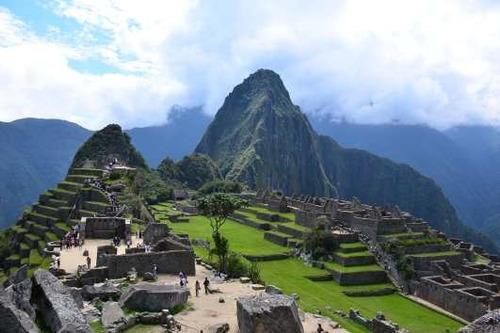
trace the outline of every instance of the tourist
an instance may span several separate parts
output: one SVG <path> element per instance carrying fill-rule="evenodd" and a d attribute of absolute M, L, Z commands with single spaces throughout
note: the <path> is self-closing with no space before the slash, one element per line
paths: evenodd
<path fill-rule="evenodd" d="M 317 333 L 325 332 L 324 329 L 323 329 L 321 324 L 318 324 L 317 331 L 316 329 Z"/>
<path fill-rule="evenodd" d="M 153 265 L 152 273 L 155 279 L 156 279 L 157 275 L 158 267 L 155 262 Z"/>
<path fill-rule="evenodd" d="M 92 268 L 91 267 L 91 260 L 90 256 L 87 256 L 86 260 L 87 262 L 88 269 Z"/>
<path fill-rule="evenodd" d="M 139 229 L 139 239 L 142 239 L 142 230 Z"/>
<path fill-rule="evenodd" d="M 201 289 L 201 288 L 200 284 L 198 280 L 196 280 L 195 287 L 195 293 L 197 298 L 199 296 L 199 292 Z"/>
<path fill-rule="evenodd" d="M 60 269 L 60 258 L 59 256 L 56 260 L 56 264 L 58 269 Z"/>
<path fill-rule="evenodd" d="M 207 277 L 205 277 L 205 279 L 203 283 L 205 291 L 205 294 L 208 295 L 209 293 L 209 287 L 210 283 Z"/>

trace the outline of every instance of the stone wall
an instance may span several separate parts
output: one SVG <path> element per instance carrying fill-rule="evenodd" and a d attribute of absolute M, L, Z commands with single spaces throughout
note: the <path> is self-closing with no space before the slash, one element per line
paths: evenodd
<path fill-rule="evenodd" d="M 265 232 L 264 235 L 264 239 L 281 246 L 285 246 L 286 247 L 288 243 L 288 238 L 290 237 L 291 239 L 291 236 L 288 237 L 284 236 L 271 232 Z"/>
<path fill-rule="evenodd" d="M 341 285 L 362 285 L 380 283 L 387 282 L 387 276 L 385 271 L 377 271 L 369 272 L 371 271 L 362 272 L 344 273 L 338 272 L 334 270 L 331 270 L 333 278 Z"/>
<path fill-rule="evenodd" d="M 373 255 L 359 256 L 343 256 L 336 254 L 334 256 L 336 262 L 343 266 L 352 266 L 363 265 L 367 265 L 375 263 L 375 259 Z"/>
<path fill-rule="evenodd" d="M 153 264 L 158 265 L 158 273 L 178 274 L 181 271 L 188 275 L 195 275 L 195 257 L 193 251 L 175 250 L 175 251 L 140 253 L 111 256 L 108 257 L 109 278 L 119 278 L 123 277 L 134 267 L 139 275 L 152 271 Z"/>
<path fill-rule="evenodd" d="M 277 230 L 279 231 L 293 236 L 293 237 L 302 239 L 305 238 L 306 234 L 306 232 L 299 230 L 293 228 L 286 225 L 283 225 L 281 224 L 277 226 Z"/>
<path fill-rule="evenodd" d="M 97 250 L 97 254 L 96 267 L 105 266 L 107 265 L 107 256 L 110 255 L 116 255 L 117 253 L 117 248 L 112 245 L 105 245 L 103 246 L 98 246 Z"/>
<path fill-rule="evenodd" d="M 406 246 L 404 250 L 406 254 L 425 253 L 442 252 L 449 251 L 450 249 L 450 245 L 448 244 L 421 244 L 423 245 L 418 245 L 407 247 Z"/>
<path fill-rule="evenodd" d="M 351 228 L 364 234 L 373 239 L 375 239 L 378 233 L 378 221 L 375 219 L 359 217 L 360 216 L 353 216 L 349 224 Z"/>
<path fill-rule="evenodd" d="M 262 230 L 270 230 L 271 228 L 270 224 L 268 223 L 260 223 L 250 220 L 243 216 L 238 214 L 232 214 L 230 218 L 235 221 L 250 227 Z"/>
<path fill-rule="evenodd" d="M 149 244 L 152 245 L 164 238 L 167 237 L 170 233 L 170 229 L 166 224 L 158 223 L 149 223 L 146 228 L 143 234 L 143 237 L 145 244 Z"/>
<path fill-rule="evenodd" d="M 130 221 L 120 217 L 83 217 L 80 223 L 80 229 L 82 234 L 85 238 L 94 239 L 92 238 L 110 239 L 117 236 L 125 240 L 130 233 Z"/>
<path fill-rule="evenodd" d="M 414 256 L 410 255 L 408 256 L 411 260 L 414 266 L 415 270 L 432 270 L 432 262 L 438 260 L 445 260 L 449 263 L 452 268 L 456 268 L 460 267 L 463 262 L 464 258 L 464 254 L 459 254 L 457 255 L 453 255 L 427 256 L 429 257 Z"/>

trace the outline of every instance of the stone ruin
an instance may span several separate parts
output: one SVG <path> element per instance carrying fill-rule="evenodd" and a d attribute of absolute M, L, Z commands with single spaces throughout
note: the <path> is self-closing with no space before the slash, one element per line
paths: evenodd
<path fill-rule="evenodd" d="M 241 298 L 237 299 L 237 314 L 239 333 L 279 333 L 283 332 L 292 333 L 305 333 L 300 320 L 298 310 L 293 297 L 277 294 L 263 293 L 259 295 Z"/>
<path fill-rule="evenodd" d="M 373 319 L 369 320 L 363 317 L 358 310 L 351 309 L 349 312 L 349 318 L 365 327 L 369 330 L 376 333 L 396 333 L 400 332 L 398 325 L 387 320 L 386 319 L 383 313 L 379 312 Z"/>
<path fill-rule="evenodd" d="M 82 217 L 80 223 L 79 222 L 81 236 L 84 238 L 91 238 L 110 239 L 117 236 L 121 238 L 126 240 L 130 239 L 131 225 L 130 220 L 122 217 Z"/>

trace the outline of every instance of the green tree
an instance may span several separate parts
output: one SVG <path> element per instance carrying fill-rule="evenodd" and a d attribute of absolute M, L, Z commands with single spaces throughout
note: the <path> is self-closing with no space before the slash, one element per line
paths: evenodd
<path fill-rule="evenodd" d="M 196 206 L 200 212 L 208 217 L 212 231 L 212 237 L 214 241 L 214 248 L 210 252 L 218 257 L 219 266 L 219 270 L 226 273 L 226 264 L 229 253 L 230 255 L 229 246 L 229 241 L 220 233 L 220 229 L 224 224 L 229 216 L 230 215 L 242 207 L 247 205 L 246 201 L 236 197 L 221 193 L 217 193 L 212 195 L 203 197 L 197 200 Z"/>

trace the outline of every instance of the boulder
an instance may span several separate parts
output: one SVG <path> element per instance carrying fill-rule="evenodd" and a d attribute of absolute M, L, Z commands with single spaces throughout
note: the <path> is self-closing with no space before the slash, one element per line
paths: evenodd
<path fill-rule="evenodd" d="M 207 332 L 210 333 L 225 333 L 229 331 L 229 324 L 227 323 L 218 323 L 220 324 L 213 325 L 208 328 Z"/>
<path fill-rule="evenodd" d="M 28 275 L 28 265 L 23 265 L 14 273 L 16 274 L 11 275 L 8 280 L 10 284 L 17 284 L 27 279 Z"/>
<path fill-rule="evenodd" d="M 38 269 L 34 274 L 34 285 L 32 299 L 36 301 L 37 308 L 40 312 L 46 324 L 54 333 L 64 328 L 68 329 L 71 325 L 71 332 L 78 333 L 92 333 L 93 331 L 78 308 L 78 307 L 69 290 L 52 274 L 46 270 Z"/>
<path fill-rule="evenodd" d="M 149 223 L 146 228 L 143 234 L 144 243 L 147 244 L 153 245 L 170 234 L 170 229 L 166 224 L 160 223 Z"/>
<path fill-rule="evenodd" d="M 154 273 L 149 272 L 145 272 L 143 275 L 143 281 L 146 281 L 153 282 L 157 280 L 157 277 L 152 274 Z"/>
<path fill-rule="evenodd" d="M 38 333 L 39 331 L 32 319 L 24 312 L 20 310 L 4 295 L 0 295 L 0 322 L 2 327 L 1 331 L 7 333 Z"/>
<path fill-rule="evenodd" d="M 240 276 L 239 281 L 244 284 L 252 282 L 251 281 L 251 279 L 247 277 L 241 277 Z"/>
<path fill-rule="evenodd" d="M 34 320 L 36 315 L 35 310 L 30 303 L 32 287 L 32 282 L 28 279 L 25 280 L 10 286 L 4 290 L 6 297 L 20 310 L 25 312 L 30 318 Z"/>
<path fill-rule="evenodd" d="M 82 295 L 85 300 L 91 300 L 97 298 L 101 300 L 118 299 L 121 294 L 121 290 L 114 286 L 111 282 L 107 281 L 108 282 L 93 284 L 95 285 L 87 285 L 82 288 Z"/>
<path fill-rule="evenodd" d="M 282 290 L 281 289 L 277 287 L 272 285 L 269 285 L 265 287 L 265 292 L 269 294 L 283 294 Z"/>
<path fill-rule="evenodd" d="M 285 295 L 275 295 L 263 293 L 255 296 L 241 298 L 237 299 L 237 317 L 240 333 L 266 333 L 270 332 L 305 333 L 301 323 L 297 307 L 293 298 Z"/>
<path fill-rule="evenodd" d="M 69 290 L 79 309 L 82 309 L 84 306 L 82 294 L 82 290 L 81 288 L 73 287 L 68 287 L 68 291 Z"/>
<path fill-rule="evenodd" d="M 142 311 L 159 312 L 165 309 L 171 308 L 177 305 L 185 305 L 189 295 L 189 291 L 186 289 L 176 285 L 159 285 L 139 284 L 131 287 L 122 295 L 119 301 L 120 306 L 137 311 Z"/>
<path fill-rule="evenodd" d="M 260 284 L 252 284 L 251 287 L 251 289 L 256 291 L 265 290 L 265 286 L 264 286 Z"/>
<path fill-rule="evenodd" d="M 101 320 L 102 324 L 105 328 L 110 327 L 116 326 L 117 324 L 121 324 L 123 321 L 125 316 L 121 308 L 117 302 L 106 302 L 103 306 L 102 311 L 102 315 Z"/>

